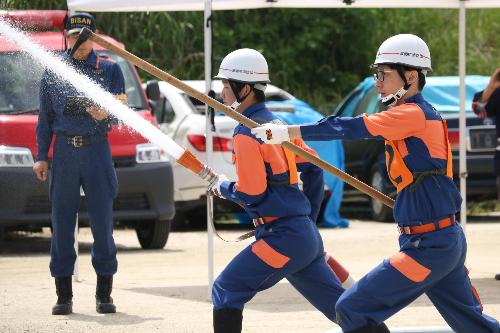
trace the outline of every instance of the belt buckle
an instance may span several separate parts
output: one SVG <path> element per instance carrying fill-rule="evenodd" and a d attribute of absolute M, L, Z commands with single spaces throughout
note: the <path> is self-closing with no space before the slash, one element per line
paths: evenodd
<path fill-rule="evenodd" d="M 260 225 L 263 225 L 264 224 L 264 220 L 261 218 L 255 218 L 251 221 L 253 221 L 254 227 L 256 227 Z"/>
<path fill-rule="evenodd" d="M 75 148 L 79 148 L 83 146 L 84 145 L 83 136 L 73 136 L 75 137 L 71 137 L 70 142 Z"/>
<path fill-rule="evenodd" d="M 411 230 L 409 226 L 400 226 L 398 225 L 397 227 L 400 235 L 411 235 Z"/>
<path fill-rule="evenodd" d="M 397 225 L 396 224 L 397 228 L 397 229 L 400 235 L 403 235 L 404 233 L 403 228 L 401 226 Z"/>

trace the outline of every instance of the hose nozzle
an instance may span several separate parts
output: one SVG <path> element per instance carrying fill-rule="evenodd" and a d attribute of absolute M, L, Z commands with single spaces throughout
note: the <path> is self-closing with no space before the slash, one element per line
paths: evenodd
<path fill-rule="evenodd" d="M 211 168 L 203 163 L 193 154 L 189 150 L 185 150 L 181 157 L 177 161 L 178 163 L 192 171 L 210 184 L 215 181 L 218 176 L 216 172 Z"/>

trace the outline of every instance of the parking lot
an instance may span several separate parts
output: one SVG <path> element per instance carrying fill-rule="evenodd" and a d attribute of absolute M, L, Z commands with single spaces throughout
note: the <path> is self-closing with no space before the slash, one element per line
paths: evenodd
<path fill-rule="evenodd" d="M 141 250 L 134 230 L 115 230 L 115 237 L 118 247 L 119 271 L 115 278 L 113 296 L 119 312 L 113 315 L 100 315 L 95 312 L 95 276 L 90 260 L 91 235 L 89 228 L 80 230 L 80 244 L 79 273 L 81 282 L 74 283 L 74 314 L 67 316 L 51 316 L 50 311 L 56 299 L 54 283 L 48 271 L 50 240 L 50 231 L 44 228 L 44 234 L 10 234 L 0 245 L 0 332 L 201 332 L 211 332 L 212 313 L 207 284 L 207 237 L 205 231 L 172 232 L 164 250 Z M 244 313 L 244 332 L 324 332 L 337 328 L 312 307 L 285 281 L 259 295 L 248 304 Z M 397 234 L 393 224 L 353 220 L 349 229 L 321 229 L 326 250 L 338 259 L 358 278 L 383 259 L 397 251 Z M 493 279 L 494 274 L 500 272 L 500 241 L 500 224 L 493 219 L 487 220 L 475 217 L 467 226 L 469 245 L 469 254 L 467 262 L 472 280 L 482 299 L 485 312 L 500 319 L 500 282 Z M 389 327 L 444 326 L 444 322 L 427 298 L 422 297 L 388 321 Z M 215 239 L 215 269 L 216 275 L 246 243 L 228 244 Z M 222 231 L 223 236 L 235 236 L 245 231 L 231 229 Z"/>

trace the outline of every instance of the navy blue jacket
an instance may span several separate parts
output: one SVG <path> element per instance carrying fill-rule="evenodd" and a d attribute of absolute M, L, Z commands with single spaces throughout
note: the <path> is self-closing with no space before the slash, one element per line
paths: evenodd
<path fill-rule="evenodd" d="M 293 156 L 289 160 L 283 148 L 279 145 L 270 145 L 264 144 L 251 133 L 249 128 L 239 124 L 235 129 L 233 135 L 233 160 L 238 178 L 238 182 L 224 182 L 221 186 L 221 193 L 224 197 L 241 205 L 252 218 L 277 218 L 308 215 L 314 222 L 318 216 L 324 192 L 323 173 L 319 167 L 301 159 L 290 152 Z M 256 103 L 247 108 L 242 114 L 260 124 L 277 120 L 276 116 L 265 107 L 265 103 Z M 299 188 L 297 181 L 293 177 L 299 172 L 303 185 L 303 192 Z M 314 153 L 302 140 L 297 140 L 296 144 Z M 295 170 L 290 170 L 289 162 L 294 164 Z"/>
<path fill-rule="evenodd" d="M 75 96 L 82 95 L 73 85 L 59 78 L 53 73 L 48 70 L 46 70 L 42 78 L 40 88 L 40 108 L 37 129 L 37 144 L 38 148 L 37 161 L 48 161 L 48 153 L 52 139 L 53 134 L 94 136 L 92 135 L 98 135 L 105 136 L 110 128 L 108 120 L 102 121 L 97 121 L 89 115 L 88 117 L 80 117 L 64 114 L 65 104 L 67 96 Z M 118 64 L 107 58 L 98 57 L 93 50 L 86 61 L 77 60 L 69 57 L 69 51 L 62 56 L 75 67 L 79 71 L 100 85 L 106 90 L 115 95 L 123 94 L 125 90 L 124 78 Z"/>

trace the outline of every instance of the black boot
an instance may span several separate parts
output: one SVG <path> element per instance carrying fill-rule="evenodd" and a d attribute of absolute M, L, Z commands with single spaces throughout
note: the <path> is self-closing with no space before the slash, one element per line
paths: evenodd
<path fill-rule="evenodd" d="M 346 332 L 347 333 L 390 333 L 389 328 L 388 330 L 387 326 L 383 323 L 376 327 L 369 325 L 353 330 Z"/>
<path fill-rule="evenodd" d="M 222 309 L 213 311 L 213 321 L 214 333 L 241 333 L 242 329 L 242 310 L 237 309 L 233 308 L 226 308 Z"/>
<path fill-rule="evenodd" d="M 496 280 L 500 280 L 500 274 L 496 274 L 495 277 Z"/>
<path fill-rule="evenodd" d="M 72 291 L 72 277 L 65 277 L 55 278 L 56 292 L 58 297 L 56 305 L 53 306 L 52 311 L 52 315 L 67 315 L 72 313 L 72 304 L 73 306 L 72 299 L 73 296 Z"/>
<path fill-rule="evenodd" d="M 386 323 L 383 323 L 381 324 L 375 328 L 375 332 L 378 333 L 390 333 L 390 331 L 386 325 L 384 324 Z"/>
<path fill-rule="evenodd" d="M 103 276 L 97 275 L 96 300 L 96 311 L 99 313 L 116 313 L 116 307 L 113 303 L 113 299 L 110 297 L 112 289 L 113 276 Z"/>

